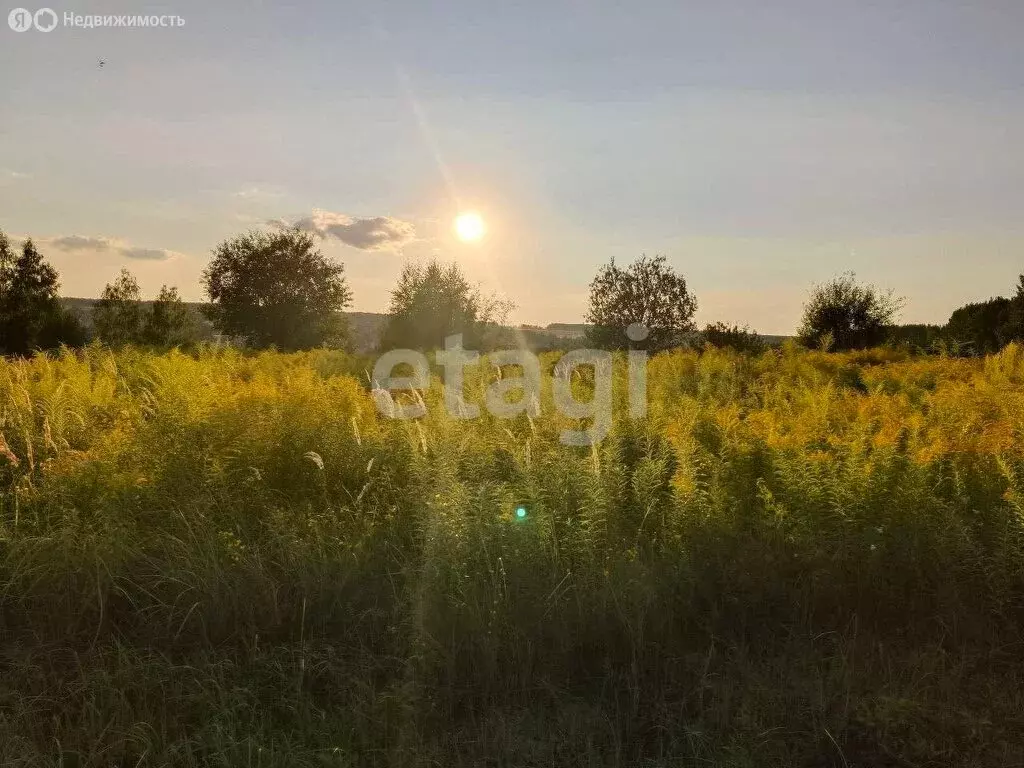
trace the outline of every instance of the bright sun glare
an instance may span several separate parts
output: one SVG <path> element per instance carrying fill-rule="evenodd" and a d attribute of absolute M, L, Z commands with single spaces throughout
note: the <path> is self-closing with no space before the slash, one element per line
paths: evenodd
<path fill-rule="evenodd" d="M 474 242 L 479 240 L 484 236 L 486 229 L 485 224 L 481 216 L 474 212 L 463 212 L 456 217 L 454 226 L 457 237 L 464 242 Z"/>

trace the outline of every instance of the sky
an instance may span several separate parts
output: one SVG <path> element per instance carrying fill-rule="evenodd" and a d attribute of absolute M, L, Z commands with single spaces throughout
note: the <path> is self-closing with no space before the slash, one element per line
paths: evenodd
<path fill-rule="evenodd" d="M 187 300 L 203 299 L 200 276 L 216 243 L 252 228 L 297 224 L 321 237 L 322 252 L 344 264 L 358 311 L 383 311 L 403 263 L 437 257 L 458 262 L 472 279 L 516 303 L 511 319 L 521 323 L 582 322 L 590 283 L 600 264 L 659 254 L 685 276 L 699 303 L 696 321 L 747 324 L 764 333 L 792 334 L 810 286 L 846 271 L 907 298 L 902 321 L 942 323 L 962 303 L 1010 293 L 1024 267 L 1024 4 L 1019 0 L 723 0 L 700 2 L 677 0 L 384 0 L 290 3 L 253 1 L 89 2 L 50 6 L 59 15 L 175 14 L 184 26 L 147 28 L 57 28 L 16 32 L 2 22 L 14 5 L 0 7 L 0 229 L 17 238 L 31 235 L 61 274 L 63 295 L 95 297 L 123 266 L 136 274 L 145 295 L 175 284 Z M 462 210 L 478 210 L 489 229 L 480 243 L 460 243 L 452 233 L 452 219 Z"/>

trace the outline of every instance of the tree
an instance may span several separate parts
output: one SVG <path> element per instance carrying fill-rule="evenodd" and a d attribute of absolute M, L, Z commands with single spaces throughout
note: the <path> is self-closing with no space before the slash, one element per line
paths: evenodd
<path fill-rule="evenodd" d="M 157 298 L 148 309 L 142 301 L 139 285 L 133 275 L 126 269 L 122 269 L 114 282 L 105 287 L 101 297 L 93 307 L 93 323 L 98 337 L 109 346 L 121 346 L 127 344 L 144 344 L 159 347 L 169 347 L 184 344 L 196 338 L 197 334 L 188 311 L 174 287 L 162 286 Z"/>
<path fill-rule="evenodd" d="M 697 307 L 697 300 L 689 291 L 684 277 L 669 266 L 664 256 L 649 257 L 643 256 L 625 269 L 618 267 L 613 259 L 601 268 L 590 285 L 589 311 L 587 315 L 589 343 L 599 347 L 613 349 L 632 347 L 654 351 L 666 349 L 682 344 L 684 333 L 695 330 L 692 319 Z M 627 336 L 627 330 L 632 325 L 644 328 L 633 327 Z"/>
<path fill-rule="evenodd" d="M 0 229 L 0 354 L 12 354 L 9 350 L 16 342 L 12 335 L 14 331 L 12 313 L 12 302 L 10 297 L 11 283 L 13 278 L 17 257 L 6 235 Z"/>
<path fill-rule="evenodd" d="M 892 291 L 882 293 L 872 286 L 858 284 L 853 273 L 847 273 L 812 289 L 809 300 L 804 306 L 802 322 L 798 332 L 801 343 L 807 346 L 832 348 L 838 351 L 876 346 L 885 340 L 903 305 L 903 299 L 893 296 Z"/>
<path fill-rule="evenodd" d="M 223 242 L 213 252 L 214 258 L 203 273 L 203 282 L 211 302 L 204 310 L 219 332 L 233 336 L 244 336 L 250 344 L 259 347 L 274 345 L 285 350 L 306 349 L 326 344 L 343 345 L 347 340 L 347 324 L 342 311 L 351 304 L 351 292 L 345 279 L 343 265 L 328 260 L 315 246 L 313 235 L 296 229 L 271 232 L 255 230 Z"/>
<path fill-rule="evenodd" d="M 43 350 L 52 350 L 62 346 L 71 347 L 82 347 L 89 341 L 89 334 L 79 318 L 73 311 L 58 304 L 46 317 L 40 329 L 36 342 L 37 348 Z"/>
<path fill-rule="evenodd" d="M 983 302 L 970 303 L 959 308 L 953 312 L 944 330 L 944 335 L 952 342 L 959 346 L 968 348 L 972 354 L 982 355 L 997 352 L 1011 340 L 1012 335 L 1010 326 L 1014 302 L 1004 297 L 995 297 Z"/>
<path fill-rule="evenodd" d="M 1020 274 L 1015 293 L 1011 300 L 1004 336 L 1007 343 L 1011 341 L 1019 342 L 1024 341 L 1024 274 Z"/>
<path fill-rule="evenodd" d="M 944 338 L 950 343 L 973 354 L 980 355 L 995 353 L 1011 342 L 1024 342 L 1024 273 L 1019 278 L 1014 294 L 1011 298 L 995 297 L 985 301 L 966 304 L 953 312 L 943 331 Z"/>
<path fill-rule="evenodd" d="M 906 347 L 916 351 L 932 351 L 938 348 L 944 336 L 944 330 L 942 326 L 930 324 L 904 324 L 891 327 L 886 340 L 886 344 L 899 347 Z"/>
<path fill-rule="evenodd" d="M 768 347 L 761 336 L 747 326 L 741 327 L 737 325 L 730 326 L 721 322 L 706 325 L 701 335 L 705 343 L 718 348 L 730 348 L 740 352 L 759 354 Z"/>
<path fill-rule="evenodd" d="M 100 298 L 93 307 L 93 323 L 96 335 L 106 344 L 113 346 L 137 343 L 141 341 L 144 320 L 139 286 L 133 275 L 126 269 L 122 269 L 114 283 L 106 285 Z"/>
<path fill-rule="evenodd" d="M 25 356 L 36 350 L 55 348 L 61 344 L 74 345 L 84 342 L 84 330 L 73 315 L 61 306 L 57 291 L 59 286 L 57 271 L 44 260 L 30 238 L 24 242 L 21 255 L 16 258 L 6 237 L 0 231 L 0 350 L 3 354 Z"/>
<path fill-rule="evenodd" d="M 164 285 L 145 318 L 142 331 L 142 336 L 145 342 L 157 346 L 174 346 L 186 343 L 195 337 L 190 316 L 175 287 L 169 288 Z"/>
<path fill-rule="evenodd" d="M 9 289 L 17 257 L 10 245 L 10 241 L 2 230 L 0 230 L 0 303 L 4 300 Z"/>
<path fill-rule="evenodd" d="M 436 259 L 424 265 L 408 264 L 404 266 L 397 285 L 392 292 L 388 321 L 381 340 L 381 347 L 387 349 L 402 348 L 426 350 L 442 347 L 446 336 L 462 333 L 463 346 L 468 349 L 485 349 L 498 332 L 512 306 L 510 302 L 495 296 L 486 296 L 468 281 L 456 263 L 445 265 Z"/>

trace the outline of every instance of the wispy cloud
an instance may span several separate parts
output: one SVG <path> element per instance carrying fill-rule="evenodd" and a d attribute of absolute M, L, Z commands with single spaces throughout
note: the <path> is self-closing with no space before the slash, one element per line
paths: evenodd
<path fill-rule="evenodd" d="M 231 196 L 244 200 L 262 200 L 278 198 L 285 194 L 280 188 L 255 185 L 233 192 Z"/>
<path fill-rule="evenodd" d="M 166 260 L 172 258 L 176 253 L 166 249 L 153 249 L 134 247 L 126 247 L 121 249 L 121 254 L 130 259 L 149 260 Z"/>
<path fill-rule="evenodd" d="M 415 240 L 415 228 L 412 223 L 391 217 L 383 216 L 363 218 L 322 210 L 314 210 L 313 215 L 290 222 L 281 219 L 269 221 L 270 225 L 284 228 L 293 227 L 303 231 L 312 233 L 324 239 L 333 238 L 357 249 L 370 251 L 383 250 L 396 250 Z"/>
<path fill-rule="evenodd" d="M 111 238 L 99 236 L 94 237 L 90 236 L 72 235 L 49 239 L 49 241 L 53 246 L 63 250 L 97 250 L 104 251 L 109 250 L 114 246 L 117 241 Z"/>
<path fill-rule="evenodd" d="M 121 239 L 102 236 L 67 235 L 62 237 L 50 238 L 44 241 L 55 248 L 69 252 L 76 252 L 89 251 L 110 253 L 134 260 L 156 260 L 161 261 L 173 258 L 181 254 L 167 249 L 157 249 L 137 247 Z"/>

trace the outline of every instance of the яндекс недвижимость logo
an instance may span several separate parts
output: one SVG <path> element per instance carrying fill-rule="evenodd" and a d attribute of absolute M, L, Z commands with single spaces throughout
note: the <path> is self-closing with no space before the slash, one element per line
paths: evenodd
<path fill-rule="evenodd" d="M 8 14 L 8 23 L 11 29 L 17 32 L 25 32 L 34 27 L 40 31 L 47 32 L 51 31 L 57 26 L 58 20 L 56 12 L 49 8 L 41 8 L 34 13 L 24 8 L 15 8 Z"/>
<path fill-rule="evenodd" d="M 182 27 L 185 22 L 184 18 L 175 14 L 152 15 L 76 14 L 72 11 L 64 11 L 63 16 L 63 26 L 83 29 L 117 27 L 132 28 L 169 27 Z M 25 32 L 33 28 L 43 32 L 51 32 L 61 20 L 56 11 L 50 8 L 42 8 L 34 12 L 24 8 L 15 8 L 8 13 L 8 26 L 15 32 Z"/>

